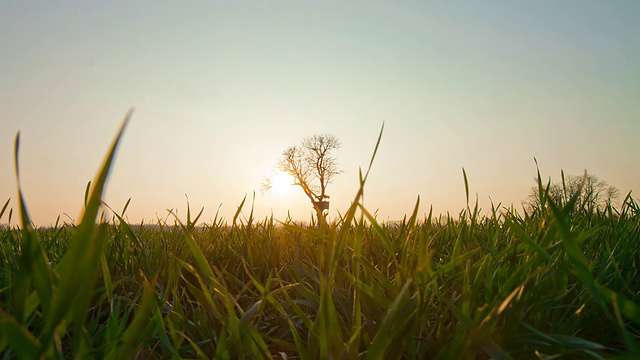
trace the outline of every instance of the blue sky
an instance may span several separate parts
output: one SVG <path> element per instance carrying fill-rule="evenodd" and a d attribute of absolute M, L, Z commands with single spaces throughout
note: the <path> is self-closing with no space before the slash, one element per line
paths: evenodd
<path fill-rule="evenodd" d="M 382 219 L 397 219 L 412 211 L 417 196 L 421 196 L 422 212 L 457 212 L 465 206 L 462 167 L 466 169 L 472 191 L 485 209 L 493 202 L 519 207 L 534 182 L 536 157 L 544 177 L 559 178 L 561 168 L 572 175 L 588 170 L 618 187 L 623 194 L 640 186 L 640 23 L 640 3 L 635 1 L 427 2 L 202 1 L 185 3 L 68 1 L 63 3 L 7 1 L 0 3 L 0 167 L 0 202 L 10 198 L 15 208 L 16 186 L 13 168 L 13 138 L 21 130 L 21 172 L 23 191 L 35 223 L 48 226 L 61 214 L 63 220 L 76 219 L 81 210 L 85 185 L 94 175 L 125 113 L 131 106 L 136 110 L 124 137 L 106 192 L 106 201 L 117 210 L 131 197 L 128 217 L 131 222 L 167 217 L 167 208 L 184 215 L 187 195 L 193 208 L 205 207 L 204 220 L 211 221 L 217 209 L 228 220 L 244 196 L 256 192 L 255 207 L 258 215 L 310 219 L 312 208 L 300 190 L 281 196 L 259 194 L 261 179 L 273 168 L 281 151 L 314 133 L 334 133 L 344 144 L 335 154 L 343 172 L 330 187 L 332 214 L 347 207 L 357 189 L 358 169 L 367 165 L 382 122 L 386 123 L 383 139 L 365 194 L 365 205 Z"/>

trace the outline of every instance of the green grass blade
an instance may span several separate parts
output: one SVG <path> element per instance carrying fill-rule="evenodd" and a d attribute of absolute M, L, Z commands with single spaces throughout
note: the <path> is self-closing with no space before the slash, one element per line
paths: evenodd
<path fill-rule="evenodd" d="M 104 248 L 105 235 L 101 235 L 97 240 L 95 223 L 102 200 L 101 199 L 110 169 L 115 157 L 115 153 L 124 131 L 132 113 L 129 111 L 120 128 L 94 181 L 92 182 L 93 186 L 86 206 L 81 217 L 81 222 L 77 227 L 76 232 L 70 242 L 68 250 L 56 268 L 61 280 L 58 286 L 58 291 L 51 304 L 51 310 L 46 315 L 45 325 L 41 334 L 40 339 L 44 350 L 53 339 L 55 333 L 63 329 L 57 327 L 70 310 L 73 312 L 72 318 L 76 320 L 75 325 L 78 331 L 81 325 L 77 323 L 86 316 L 86 308 L 89 294 L 97 273 L 100 268 L 99 258 Z M 72 306 L 82 304 L 78 309 Z"/>
<path fill-rule="evenodd" d="M 247 197 L 245 193 L 245 195 L 243 199 L 237 209 L 237 210 L 234 215 L 232 220 L 232 224 L 235 226 L 236 225 L 236 221 L 241 212 Z"/>
<path fill-rule="evenodd" d="M 405 283 L 398 294 L 395 298 L 382 321 L 372 341 L 367 350 L 365 360 L 374 359 L 385 359 L 388 352 L 393 342 L 402 332 L 408 324 L 412 317 L 414 306 L 405 306 L 409 299 L 405 296 L 413 280 L 409 278 Z"/>
<path fill-rule="evenodd" d="M 0 220 L 1 220 L 9 204 L 11 199 L 9 198 L 5 203 L 2 208 L 1 210 L 0 208 Z"/>
<path fill-rule="evenodd" d="M 22 325 L 2 309 L 0 307 L 0 353 L 5 351 L 8 346 L 13 351 L 13 355 L 21 359 L 37 359 L 38 357 L 40 345 L 35 337 L 29 332 L 27 328 Z"/>
<path fill-rule="evenodd" d="M 136 357 L 135 354 L 138 349 L 142 344 L 140 340 L 144 334 L 145 330 L 151 319 L 155 302 L 155 298 L 153 286 L 149 283 L 145 283 L 142 297 L 139 306 L 133 319 L 120 339 L 120 345 L 111 352 L 107 357 L 107 359 L 131 359 Z"/>
<path fill-rule="evenodd" d="M 35 285 L 37 291 L 45 312 L 49 311 L 53 290 L 53 276 L 47 264 L 48 260 L 46 255 L 42 247 L 40 239 L 36 231 L 34 231 L 21 188 L 19 165 L 20 133 L 18 132 L 15 138 L 14 151 L 14 160 L 18 191 L 18 204 L 21 217 L 22 239 L 23 237 L 22 251 L 19 257 L 19 269 L 16 274 L 14 294 L 12 303 L 14 311 L 23 322 L 31 314 L 25 311 L 24 305 L 31 290 L 31 282 Z"/>
<path fill-rule="evenodd" d="M 464 167 L 462 168 L 463 174 L 465 189 L 466 202 L 468 208 L 469 206 L 469 187 L 467 175 L 465 170 Z"/>

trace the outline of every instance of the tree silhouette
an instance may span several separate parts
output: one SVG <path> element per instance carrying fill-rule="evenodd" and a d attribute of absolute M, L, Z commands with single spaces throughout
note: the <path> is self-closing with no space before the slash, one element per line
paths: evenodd
<path fill-rule="evenodd" d="M 618 197 L 619 193 L 618 189 L 614 186 L 610 186 L 607 182 L 594 175 L 586 173 L 582 176 L 570 175 L 565 176 L 564 172 L 562 172 L 562 182 L 550 184 L 545 190 L 549 199 L 560 205 L 565 205 L 574 196 L 578 197 L 572 212 L 581 211 L 588 213 L 607 208 Z M 528 198 L 525 203 L 531 211 L 532 210 L 541 206 L 540 192 L 538 187 L 533 187 Z"/>
<path fill-rule="evenodd" d="M 299 186 L 311 202 L 316 213 L 318 222 L 318 226 L 326 222 L 326 218 L 325 210 L 328 210 L 329 204 L 328 200 L 329 196 L 326 192 L 328 184 L 330 183 L 334 176 L 340 174 L 342 171 L 338 169 L 337 163 L 335 158 L 331 156 L 331 151 L 340 147 L 341 145 L 338 139 L 334 135 L 324 134 L 304 138 L 300 145 L 289 147 L 282 154 L 277 166 L 278 170 L 288 174 L 294 179 L 293 185 Z M 263 190 L 267 191 L 272 187 L 268 177 L 263 184 Z"/>

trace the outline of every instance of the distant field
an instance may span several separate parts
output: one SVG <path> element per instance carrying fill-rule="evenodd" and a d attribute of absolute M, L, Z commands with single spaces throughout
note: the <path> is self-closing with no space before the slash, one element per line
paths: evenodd
<path fill-rule="evenodd" d="M 472 204 L 454 217 L 418 217 L 418 206 L 402 223 L 380 224 L 360 204 L 366 174 L 352 206 L 339 221 L 317 229 L 278 223 L 272 219 L 234 218 L 229 224 L 217 220 L 201 228 L 194 227 L 198 219 L 189 210 L 186 223 L 157 224 L 158 228 L 133 228 L 123 221 L 98 224 L 102 193 L 117 141 L 87 194 L 86 207 L 80 224 L 33 230 L 21 198 L 15 211 L 22 218 L 20 227 L 0 229 L 0 348 L 5 358 L 155 358 L 404 359 L 473 359 L 477 358 L 520 359 L 640 357 L 640 280 L 639 267 L 640 207 L 630 195 L 619 208 L 589 209 L 578 206 L 574 199 L 555 204 L 540 183 L 541 204 L 526 214 L 507 209 L 495 209 L 485 216 Z M 8 216 L 8 201 L 0 212 L 0 222 Z"/>

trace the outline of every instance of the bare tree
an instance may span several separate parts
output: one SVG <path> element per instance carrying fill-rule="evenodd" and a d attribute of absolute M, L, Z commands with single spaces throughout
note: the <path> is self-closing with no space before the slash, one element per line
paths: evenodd
<path fill-rule="evenodd" d="M 588 213 L 598 210 L 602 210 L 609 206 L 618 197 L 619 193 L 618 189 L 596 176 L 585 172 L 583 176 L 570 175 L 566 176 L 562 173 L 562 183 L 551 183 L 547 190 L 548 197 L 558 204 L 565 205 L 573 196 L 577 195 L 577 200 L 573 211 L 582 210 Z M 540 193 L 537 187 L 531 189 L 529 197 L 525 202 L 530 211 L 541 206 Z"/>
<path fill-rule="evenodd" d="M 334 177 L 342 172 L 338 168 L 337 163 L 335 158 L 331 156 L 331 151 L 338 148 L 342 145 L 334 135 L 325 134 L 321 135 L 315 135 L 303 139 L 300 145 L 290 147 L 284 150 L 277 166 L 278 170 L 287 173 L 293 177 L 294 181 L 292 185 L 296 185 L 300 187 L 311 202 L 316 213 L 319 225 L 325 222 L 325 210 L 328 210 L 329 201 L 328 203 L 329 196 L 326 192 L 328 185 Z M 263 190 L 268 190 L 271 186 L 268 178 L 263 184 Z"/>

